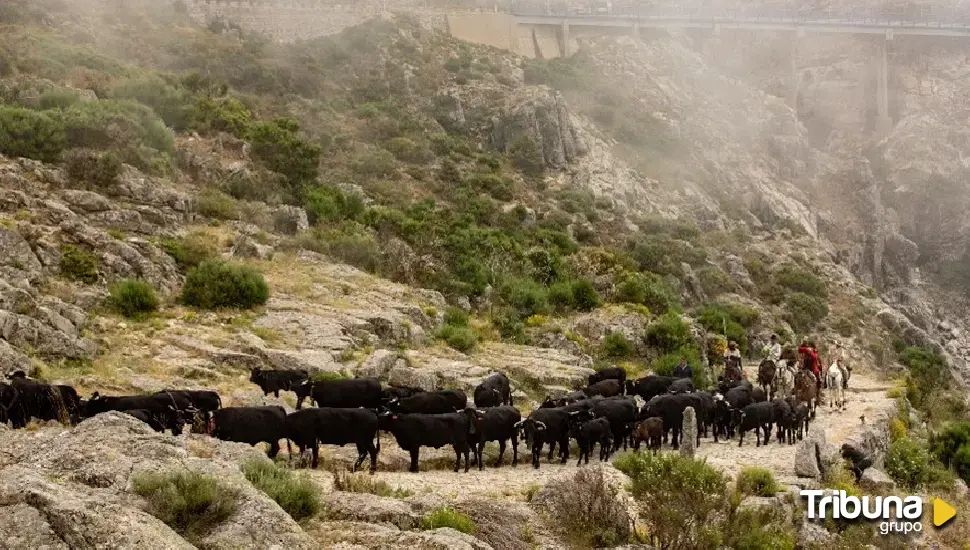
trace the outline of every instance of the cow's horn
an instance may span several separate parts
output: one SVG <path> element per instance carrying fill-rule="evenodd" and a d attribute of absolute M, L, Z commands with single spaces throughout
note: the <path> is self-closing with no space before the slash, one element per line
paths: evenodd
<path fill-rule="evenodd" d="M 521 420 L 513 425 L 514 428 L 518 428 L 519 427 L 523 424 L 524 424 L 525 420 Z"/>
<path fill-rule="evenodd" d="M 541 429 L 546 429 L 546 425 L 543 422 L 539 421 L 535 421 L 536 426 Z"/>

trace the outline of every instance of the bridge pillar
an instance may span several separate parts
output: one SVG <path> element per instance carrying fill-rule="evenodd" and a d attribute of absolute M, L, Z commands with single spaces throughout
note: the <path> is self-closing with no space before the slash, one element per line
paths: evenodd
<path fill-rule="evenodd" d="M 564 58 L 569 56 L 570 52 L 569 25 L 567 20 L 563 19 L 561 26 L 561 38 L 562 42 L 561 49 L 561 54 Z"/>
<path fill-rule="evenodd" d="M 876 59 L 877 71 L 877 111 L 876 132 L 881 135 L 885 135 L 891 132 L 893 126 L 893 122 L 889 113 L 888 70 L 888 42 L 891 38 L 889 33 L 887 33 L 887 39 L 881 42 L 879 48 L 879 52 Z"/>

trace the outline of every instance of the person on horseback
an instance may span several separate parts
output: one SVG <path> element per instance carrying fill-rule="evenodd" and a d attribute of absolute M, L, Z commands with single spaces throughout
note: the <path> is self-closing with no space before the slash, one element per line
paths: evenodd
<path fill-rule="evenodd" d="M 841 343 L 838 339 L 835 343 L 835 349 L 833 352 L 833 362 L 837 364 L 843 375 L 843 389 L 848 389 L 848 380 L 851 373 L 851 367 L 846 364 L 845 357 L 845 353 Z"/>
<path fill-rule="evenodd" d="M 744 375 L 743 369 L 741 368 L 742 362 L 741 352 L 736 342 L 730 341 L 727 348 L 724 353 L 725 371 L 724 375 L 726 379 L 741 379 Z"/>
<path fill-rule="evenodd" d="M 776 366 L 779 363 L 782 352 L 782 347 L 777 341 L 777 335 L 773 333 L 770 337 L 770 343 L 765 346 L 762 352 L 764 357 L 771 360 Z"/>
<path fill-rule="evenodd" d="M 821 391 L 822 380 L 817 350 L 814 342 L 810 341 L 803 341 L 798 350 L 803 357 L 803 369 L 811 371 L 816 378 L 818 390 Z"/>

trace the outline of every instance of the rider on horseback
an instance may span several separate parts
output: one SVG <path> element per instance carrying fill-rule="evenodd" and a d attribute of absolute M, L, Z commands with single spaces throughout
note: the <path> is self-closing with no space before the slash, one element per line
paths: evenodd
<path fill-rule="evenodd" d="M 725 370 L 724 377 L 727 380 L 739 380 L 745 376 L 742 367 L 742 360 L 741 353 L 736 342 L 730 341 L 727 348 L 724 353 Z"/>
<path fill-rule="evenodd" d="M 818 355 L 814 342 L 808 341 L 803 341 L 803 343 L 799 346 L 798 351 L 803 357 L 803 369 L 811 371 L 816 378 L 818 390 L 821 390 L 822 381 Z"/>
<path fill-rule="evenodd" d="M 777 335 L 773 333 L 770 337 L 770 343 L 763 348 L 762 353 L 765 358 L 771 360 L 774 364 L 778 365 L 781 357 L 782 351 L 781 345 L 777 341 Z"/>

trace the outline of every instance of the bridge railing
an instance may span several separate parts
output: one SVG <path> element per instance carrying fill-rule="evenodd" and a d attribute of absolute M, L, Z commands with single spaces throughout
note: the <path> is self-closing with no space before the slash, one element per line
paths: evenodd
<path fill-rule="evenodd" d="M 686 6 L 674 8 L 665 6 L 633 5 L 600 1 L 588 2 L 549 2 L 530 0 L 518 0 L 509 4 L 509 12 L 514 15 L 528 16 L 637 18 L 647 20 L 660 20 L 664 19 L 715 22 L 773 22 L 817 24 L 859 25 L 897 27 L 959 28 L 970 28 L 970 13 L 951 10 L 934 10 L 915 9 L 903 10 L 855 8 L 818 10 L 812 8 L 789 10 L 755 8 L 729 10 L 704 8 L 700 6 Z"/>

